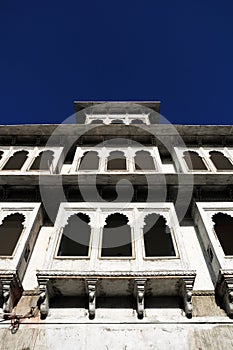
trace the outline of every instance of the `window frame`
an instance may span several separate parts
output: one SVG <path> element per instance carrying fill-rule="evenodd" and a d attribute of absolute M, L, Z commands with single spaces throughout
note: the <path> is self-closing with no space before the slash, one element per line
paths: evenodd
<path fill-rule="evenodd" d="M 154 146 L 146 147 L 134 147 L 130 146 L 126 147 L 116 147 L 110 146 L 108 147 L 104 146 L 102 147 L 77 147 L 69 172 L 69 174 L 92 174 L 96 173 L 100 174 L 127 173 L 129 174 L 164 173 L 163 166 L 158 149 L 158 148 Z M 154 163 L 155 169 L 149 170 L 135 170 L 135 156 L 137 151 L 144 151 L 148 152 L 151 156 Z M 126 170 L 107 170 L 108 160 L 110 153 L 116 151 L 123 152 L 126 159 Z M 98 170 L 79 170 L 80 163 L 83 156 L 86 152 L 96 152 L 99 158 L 99 165 Z"/>
<path fill-rule="evenodd" d="M 105 221 L 110 215 L 115 214 L 122 214 L 127 217 L 129 221 L 128 221 L 127 225 L 129 225 L 131 232 L 131 242 L 132 252 L 132 256 L 126 256 L 120 257 L 116 256 L 110 257 L 101 256 L 102 246 L 103 235 L 104 225 L 100 226 L 99 236 L 98 251 L 98 258 L 100 261 L 103 260 L 119 261 L 123 260 L 134 260 L 136 259 L 135 240 L 135 231 L 133 226 L 132 228 L 129 222 L 130 222 L 130 218 L 129 217 L 131 213 L 132 216 L 132 210 L 129 215 L 129 211 L 121 211 L 116 209 L 114 211 L 106 209 L 106 211 L 102 211 L 101 219 L 99 220 L 103 221 L 104 219 L 103 225 Z"/>
<path fill-rule="evenodd" d="M 175 153 L 177 157 L 179 163 L 179 167 L 180 167 L 183 173 L 215 173 L 219 174 L 223 173 L 227 173 L 232 174 L 233 170 L 218 170 L 213 163 L 210 158 L 210 154 L 209 152 L 213 151 L 217 151 L 222 153 L 225 157 L 227 157 L 232 164 L 233 166 L 233 149 L 226 147 L 189 147 L 186 148 L 182 147 L 174 147 Z M 189 169 L 183 155 L 185 151 L 196 152 L 202 159 L 207 168 L 206 170 L 193 170 Z"/>
<path fill-rule="evenodd" d="M 29 262 L 30 262 L 30 257 L 33 251 L 34 246 L 37 238 L 39 234 L 40 227 L 42 226 L 42 219 L 41 204 L 32 202 L 28 203 L 23 202 L 18 203 L 12 202 L 8 202 L 6 203 L 0 203 L 0 220 L 1 225 L 5 217 L 9 216 L 9 215 L 18 213 L 23 215 L 26 218 L 23 222 L 23 229 L 17 242 L 13 252 L 11 256 L 5 255 L 0 255 L 0 270 L 4 271 L 17 270 L 18 275 L 20 280 L 22 280 Z M 26 260 L 24 255 L 26 250 L 30 245 L 30 251 L 28 259 Z"/>
<path fill-rule="evenodd" d="M 14 146 L 9 147 L 1 147 L 0 150 L 4 151 L 4 155 L 0 161 L 0 174 L 4 175 L 13 174 L 51 174 L 55 174 L 58 167 L 59 163 L 62 159 L 63 147 L 44 147 Z M 49 170 L 30 170 L 30 168 L 37 156 L 44 151 L 51 151 L 55 154 L 52 162 L 52 172 Z M 27 151 L 28 155 L 26 160 L 21 168 L 22 169 L 8 170 L 4 170 L 3 168 L 12 156 L 19 151 Z"/>
<path fill-rule="evenodd" d="M 148 126 L 146 125 L 151 125 L 149 117 L 149 113 L 135 114 L 120 113 L 118 114 L 86 114 L 86 119 L 85 124 L 90 125 L 88 124 L 95 125 L 116 125 L 111 123 L 112 120 L 120 119 L 124 122 L 123 123 L 118 125 L 133 125 L 135 126 L 140 125 Z M 140 119 L 143 123 L 144 124 L 132 124 L 131 121 L 136 119 Z M 101 120 L 102 120 L 103 124 L 92 124 L 92 121 L 96 119 Z"/>
<path fill-rule="evenodd" d="M 212 218 L 215 214 L 220 213 L 227 214 L 233 217 L 233 202 L 199 202 L 197 201 L 193 208 L 193 213 L 194 221 L 199 230 L 201 239 L 205 250 L 208 256 L 209 262 L 214 274 L 215 281 L 216 283 L 219 276 L 220 270 L 232 270 L 233 266 L 233 255 L 225 255 L 224 251 L 218 238 L 217 234 L 214 229 L 214 223 Z"/>
<path fill-rule="evenodd" d="M 88 224 L 90 227 L 90 238 L 89 242 L 88 255 L 86 256 L 77 256 L 79 255 L 71 256 L 59 256 L 58 253 L 60 246 L 63 234 L 64 229 L 66 226 L 68 222 L 68 220 L 66 224 L 66 225 L 57 229 L 59 233 L 58 234 L 58 238 L 56 246 L 54 253 L 54 259 L 69 260 L 77 259 L 90 260 L 91 253 L 92 249 L 93 235 L 93 228 Z M 76 214 L 81 213 L 88 215 L 87 213 L 83 211 L 80 211 L 76 213 L 72 213 L 68 218 L 69 219 L 72 215 Z"/>

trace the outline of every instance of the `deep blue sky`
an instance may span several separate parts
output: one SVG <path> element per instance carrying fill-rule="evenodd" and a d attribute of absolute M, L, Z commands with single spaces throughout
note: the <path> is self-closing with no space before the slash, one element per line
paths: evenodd
<path fill-rule="evenodd" d="M 192 124 L 233 124 L 233 0 L 227 0 L 104 0 L 48 0 L 34 1 L 0 0 L 0 124 L 35 123 L 59 123 L 73 113 L 73 100 L 161 100 L 161 113 L 173 123 Z"/>

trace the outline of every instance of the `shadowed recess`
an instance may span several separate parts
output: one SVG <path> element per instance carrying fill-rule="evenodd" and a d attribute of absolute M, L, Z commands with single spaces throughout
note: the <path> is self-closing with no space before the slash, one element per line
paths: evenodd
<path fill-rule="evenodd" d="M 24 215 L 17 213 L 9 215 L 5 218 L 0 226 L 0 255 L 7 256 L 11 256 L 13 253 L 20 236 L 24 228 L 23 223 L 25 219 Z"/>
<path fill-rule="evenodd" d="M 148 257 L 171 256 L 175 256 L 175 253 L 173 244 L 169 227 L 166 224 L 166 220 L 163 216 L 156 214 L 148 214 L 145 219 L 145 225 L 143 229 L 145 249 L 145 255 Z"/>
<path fill-rule="evenodd" d="M 68 220 L 68 222 L 63 231 L 62 237 L 58 253 L 58 256 L 88 256 L 89 248 L 90 241 L 91 229 L 89 225 L 90 219 L 88 215 L 81 213 L 73 214 Z"/>
<path fill-rule="evenodd" d="M 128 224 L 128 218 L 122 214 L 116 213 L 108 216 L 106 220 L 106 224 L 103 229 L 102 246 L 101 256 L 106 257 L 123 257 L 132 256 L 131 228 Z"/>

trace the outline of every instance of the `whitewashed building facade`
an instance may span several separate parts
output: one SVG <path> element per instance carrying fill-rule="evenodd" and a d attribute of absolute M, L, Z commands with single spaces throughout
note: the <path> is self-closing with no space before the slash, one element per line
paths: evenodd
<path fill-rule="evenodd" d="M 0 340 L 0 349 L 128 349 L 229 349 L 233 347 L 233 163 L 233 126 L 212 126 L 172 125 L 159 115 L 160 102 L 75 102 L 76 118 L 74 123 L 70 119 L 59 125 L 32 125 L 0 126 Z"/>

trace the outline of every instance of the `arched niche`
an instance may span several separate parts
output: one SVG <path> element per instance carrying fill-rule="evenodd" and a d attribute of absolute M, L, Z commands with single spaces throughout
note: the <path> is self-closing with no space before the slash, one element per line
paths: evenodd
<path fill-rule="evenodd" d="M 213 223 L 214 221 L 214 229 L 218 238 L 219 241 L 226 256 L 227 255 L 233 255 L 233 217 L 227 214 L 223 213 L 216 213 L 212 218 Z"/>
<path fill-rule="evenodd" d="M 124 215 L 119 213 L 115 213 L 108 216 L 106 220 L 106 223 L 103 229 L 102 241 L 101 256 L 104 257 L 132 257 L 132 244 L 131 229 L 128 223 L 128 218 Z"/>
<path fill-rule="evenodd" d="M 54 156 L 54 152 L 49 150 L 46 150 L 39 153 L 39 154 L 34 160 L 30 168 L 30 170 L 49 170 L 53 160 Z"/>
<path fill-rule="evenodd" d="M 5 165 L 4 164 L 3 170 L 21 170 L 22 167 L 27 159 L 28 155 L 28 151 L 22 150 L 23 151 L 18 151 L 13 154 L 9 159 Z"/>
<path fill-rule="evenodd" d="M 233 165 L 230 161 L 222 152 L 216 151 L 211 151 L 210 153 L 209 151 L 211 161 L 212 161 L 217 170 L 233 170 Z"/>
<path fill-rule="evenodd" d="M 197 152 L 193 151 L 186 151 L 183 153 L 184 159 L 187 165 L 190 170 L 207 170 L 207 168 L 202 158 Z"/>
<path fill-rule="evenodd" d="M 80 161 L 79 170 L 98 170 L 99 166 L 99 157 L 97 152 L 95 151 L 88 151 L 90 152 L 85 152 L 82 157 Z"/>
<path fill-rule="evenodd" d="M 145 224 L 143 228 L 144 241 L 145 249 L 145 257 L 158 257 L 171 256 L 175 256 L 175 252 L 169 227 L 166 224 L 166 219 L 162 216 L 158 214 L 153 213 L 146 216 L 145 220 Z"/>
<path fill-rule="evenodd" d="M 114 152 L 110 152 L 107 163 L 107 170 L 126 170 L 126 158 L 123 152 L 119 151 L 112 151 Z"/>
<path fill-rule="evenodd" d="M 111 124 L 124 124 L 123 120 L 119 119 L 113 119 L 111 122 Z"/>
<path fill-rule="evenodd" d="M 88 256 L 89 250 L 91 230 L 90 224 L 90 219 L 88 215 L 81 213 L 77 213 L 79 214 L 74 214 L 69 217 L 68 221 L 66 226 L 64 227 L 60 244 L 58 252 L 58 256 L 79 256 L 84 257 Z"/>
<path fill-rule="evenodd" d="M 133 119 L 131 122 L 131 124 L 144 124 L 144 122 L 140 119 Z"/>
<path fill-rule="evenodd" d="M 103 124 L 103 120 L 99 119 L 95 119 L 91 121 L 91 124 Z"/>
<path fill-rule="evenodd" d="M 21 234 L 24 228 L 23 223 L 25 219 L 24 214 L 15 213 L 9 215 L 4 218 L 1 225 L 0 226 L 0 255 L 3 256 L 11 256 L 13 253 Z"/>
<path fill-rule="evenodd" d="M 135 169 L 138 170 L 155 170 L 155 167 L 153 159 L 150 153 L 146 151 L 137 151 L 134 159 L 135 163 Z"/>

